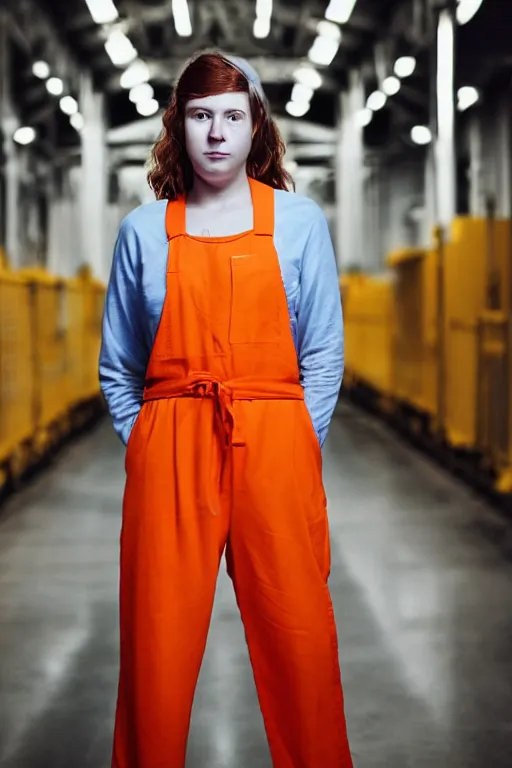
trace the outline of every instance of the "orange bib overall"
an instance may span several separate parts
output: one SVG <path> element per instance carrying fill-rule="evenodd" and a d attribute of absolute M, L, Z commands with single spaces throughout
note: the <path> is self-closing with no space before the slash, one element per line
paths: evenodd
<path fill-rule="evenodd" d="M 274 194 L 271 188 L 251 180 L 255 230 L 237 236 L 203 239 L 186 235 L 185 200 L 168 203 L 166 221 L 169 244 L 165 303 L 146 374 L 144 402 L 128 441 L 121 546 L 120 618 L 121 664 L 112 768 L 184 768 L 194 694 L 207 639 L 220 561 L 224 550 L 243 623 L 273 763 L 276 768 L 350 768 L 352 764 L 347 740 L 334 615 L 327 585 L 330 563 L 329 536 L 320 447 L 305 403 L 290 325 L 286 296 L 274 243 Z"/>

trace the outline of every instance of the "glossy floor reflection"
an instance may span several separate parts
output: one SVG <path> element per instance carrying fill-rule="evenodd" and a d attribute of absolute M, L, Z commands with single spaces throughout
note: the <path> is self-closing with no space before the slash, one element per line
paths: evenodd
<path fill-rule="evenodd" d="M 334 421 L 324 456 L 332 535 L 333 567 L 330 583 L 339 625 L 342 663 L 351 740 L 357 768 L 510 768 L 512 750 L 512 567 L 477 526 L 483 507 L 466 489 L 402 445 L 382 427 L 343 405 Z M 108 768 L 117 677 L 117 572 L 119 512 L 123 481 L 122 451 L 106 422 L 63 454 L 55 466 L 0 511 L 0 767 L 10 768 Z M 195 701 L 187 768 L 272 768 L 232 588 L 223 567 L 208 646 Z"/>

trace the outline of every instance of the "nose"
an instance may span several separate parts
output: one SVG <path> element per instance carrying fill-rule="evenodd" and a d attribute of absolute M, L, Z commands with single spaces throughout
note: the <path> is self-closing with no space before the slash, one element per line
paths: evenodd
<path fill-rule="evenodd" d="M 223 124 L 221 115 L 215 115 L 211 122 L 211 126 L 210 130 L 209 137 L 211 141 L 223 141 L 224 138 L 223 133 Z"/>

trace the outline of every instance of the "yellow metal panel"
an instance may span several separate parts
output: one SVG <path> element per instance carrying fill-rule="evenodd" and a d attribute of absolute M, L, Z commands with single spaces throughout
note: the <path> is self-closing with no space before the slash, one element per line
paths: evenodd
<path fill-rule="evenodd" d="M 391 267 L 395 267 L 404 263 L 424 258 L 424 252 L 422 249 L 414 248 L 401 248 L 403 249 L 398 249 L 389 253 L 386 259 L 387 266 Z"/>
<path fill-rule="evenodd" d="M 85 369 L 86 363 L 84 353 L 85 309 L 85 303 L 81 280 L 69 280 L 66 287 L 67 299 L 67 351 L 71 398 L 75 402 L 82 402 L 86 396 Z"/>
<path fill-rule="evenodd" d="M 395 398 L 432 418 L 436 415 L 437 403 L 437 350 L 438 346 L 437 331 L 437 254 L 435 250 L 423 251 L 416 249 L 408 249 L 389 255 L 388 262 L 394 265 L 395 281 L 396 342 L 395 347 Z"/>
<path fill-rule="evenodd" d="M 340 284 L 343 298 L 345 333 L 345 367 L 347 375 L 347 381 L 356 380 L 363 382 L 385 396 L 390 396 L 393 389 L 393 355 L 392 351 L 394 330 L 393 293 L 392 283 L 386 278 L 357 275 L 344 277 Z"/>
<path fill-rule="evenodd" d="M 439 265 L 439 255 L 436 249 L 429 249 L 425 254 L 422 273 L 422 333 L 421 356 L 421 394 L 420 403 L 421 409 L 433 419 L 437 419 L 438 403 L 439 350 L 440 346 L 439 340 L 438 325 L 440 308 L 439 301 L 438 269 Z"/>
<path fill-rule="evenodd" d="M 0 275 L 0 462 L 3 462 L 11 456 L 21 444 L 30 438 L 35 429 L 34 414 L 35 391 L 34 372 L 34 354 L 35 350 L 31 324 L 29 288 L 24 279 L 9 272 L 1 270 Z"/>
<path fill-rule="evenodd" d="M 39 427 L 46 428 L 66 413 L 69 406 L 67 380 L 67 369 L 65 335 L 65 309 L 62 305 L 64 298 L 62 286 L 59 282 L 39 281 L 32 283 L 35 302 L 35 325 L 34 332 L 38 353 L 39 423 Z"/>
<path fill-rule="evenodd" d="M 74 400 L 78 402 L 99 394 L 98 362 L 101 339 L 101 328 L 105 291 L 104 285 L 85 277 L 69 281 L 67 285 L 68 303 L 68 350 L 71 385 Z"/>
<path fill-rule="evenodd" d="M 105 288 L 85 272 L 75 280 L 63 281 L 38 268 L 12 272 L 0 263 L 0 466 L 0 486 L 5 480 L 7 467 L 15 477 L 39 454 L 70 427 L 73 408 L 83 402 L 99 396 L 98 357 L 101 334 L 101 322 Z"/>
<path fill-rule="evenodd" d="M 422 362 L 424 349 L 422 334 L 423 288 L 424 258 L 396 261 L 395 274 L 396 332 L 395 357 L 395 396 L 400 400 L 422 410 L 423 404 Z"/>
<path fill-rule="evenodd" d="M 478 318 L 484 306 L 486 281 L 485 255 L 486 251 L 486 223 L 484 219 L 460 218 L 453 223 L 450 239 L 446 247 L 444 271 L 445 340 L 445 430 L 448 441 L 453 447 L 472 449 L 476 446 L 477 438 L 478 334 Z"/>

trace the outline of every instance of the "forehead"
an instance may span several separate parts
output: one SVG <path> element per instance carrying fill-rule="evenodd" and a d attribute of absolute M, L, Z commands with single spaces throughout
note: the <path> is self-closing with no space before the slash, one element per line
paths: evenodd
<path fill-rule="evenodd" d="M 213 111 L 242 110 L 249 112 L 249 98 L 247 93 L 223 93 L 189 100 L 186 105 L 188 109 L 200 107 Z"/>

